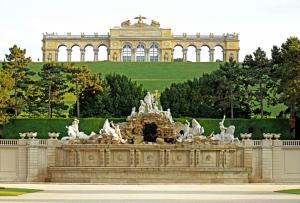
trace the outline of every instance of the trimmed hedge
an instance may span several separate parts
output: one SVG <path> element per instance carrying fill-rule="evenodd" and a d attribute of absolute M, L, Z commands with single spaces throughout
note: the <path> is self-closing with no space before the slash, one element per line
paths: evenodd
<path fill-rule="evenodd" d="M 38 139 L 48 139 L 48 132 L 59 132 L 61 137 L 67 136 L 67 131 L 66 126 L 70 126 L 74 119 L 69 119 L 57 118 L 55 119 L 12 119 L 4 126 L 3 133 L 3 138 L 8 139 L 19 139 L 19 132 L 38 132 Z M 81 131 L 89 134 L 93 131 L 98 133 L 100 129 L 103 125 L 106 119 L 107 118 L 86 118 L 84 119 L 80 119 L 80 123 L 79 126 Z M 114 123 L 126 121 L 122 118 L 109 118 L 109 121 L 114 121 Z"/>
<path fill-rule="evenodd" d="M 73 119 L 11 119 L 10 122 L 5 125 L 4 126 L 2 138 L 10 139 L 14 139 L 19 138 L 19 132 L 27 132 L 31 131 L 38 132 L 38 138 L 43 139 L 48 138 L 48 132 L 60 132 L 62 137 L 67 135 L 67 131 L 66 127 L 72 123 Z M 253 132 L 253 139 L 263 139 L 262 133 L 266 132 L 277 133 L 281 133 L 281 139 L 293 139 L 289 131 L 289 124 L 288 119 L 233 119 L 235 120 L 226 119 L 224 126 L 236 125 L 235 136 L 239 137 L 240 133 Z M 89 134 L 93 131 L 98 133 L 100 128 L 102 127 L 104 123 L 106 118 L 85 118 L 80 120 L 80 130 L 88 134 Z M 211 119 L 199 118 L 198 121 L 205 129 L 205 135 L 209 135 L 213 130 L 215 133 L 219 133 L 219 123 L 222 119 Z M 110 121 L 114 121 L 114 123 L 120 122 L 124 122 L 126 118 L 109 118 Z M 177 118 L 175 121 L 183 122 L 184 123 L 186 119 L 191 122 L 191 118 Z"/>

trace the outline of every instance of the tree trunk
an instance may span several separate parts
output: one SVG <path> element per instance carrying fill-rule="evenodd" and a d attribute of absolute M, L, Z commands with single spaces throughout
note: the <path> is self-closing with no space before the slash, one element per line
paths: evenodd
<path fill-rule="evenodd" d="M 230 103 L 231 115 L 231 119 L 233 119 L 234 118 L 234 114 L 233 101 L 232 89 L 230 89 Z"/>
<path fill-rule="evenodd" d="M 263 103 L 263 99 L 262 86 L 261 81 L 259 87 L 260 85 L 260 113 L 262 119 L 264 114 Z"/>
<path fill-rule="evenodd" d="M 15 113 L 15 117 L 17 117 L 18 113 L 17 98 L 17 87 L 16 80 L 15 80 L 14 95 L 15 102 L 14 107 Z"/>
<path fill-rule="evenodd" d="M 52 116 L 51 100 L 52 99 L 51 96 L 52 92 L 51 94 L 52 89 L 51 88 L 51 84 L 49 84 L 48 87 L 48 118 L 51 118 Z"/>
<path fill-rule="evenodd" d="M 79 96 L 78 89 L 78 85 L 76 82 L 76 97 L 77 111 L 77 117 L 79 120 L 80 116 L 80 111 Z"/>

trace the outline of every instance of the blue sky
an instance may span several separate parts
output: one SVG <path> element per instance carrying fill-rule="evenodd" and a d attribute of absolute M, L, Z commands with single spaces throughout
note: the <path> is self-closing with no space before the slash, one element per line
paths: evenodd
<path fill-rule="evenodd" d="M 59 34 L 65 34 L 69 32 L 76 34 L 83 32 L 87 34 L 97 32 L 100 34 L 106 34 L 112 26 L 119 26 L 121 22 L 128 19 L 132 19 L 139 14 L 146 16 L 148 20 L 153 19 L 159 21 L 162 27 L 172 28 L 174 34 L 181 34 L 185 32 L 189 34 L 194 34 L 198 32 L 202 34 L 208 34 L 212 32 L 216 34 L 229 33 L 236 32 L 240 34 L 240 60 L 243 60 L 245 55 L 251 53 L 259 46 L 263 48 L 269 56 L 272 45 L 280 45 L 290 36 L 295 36 L 300 37 L 300 0 L 254 0 L 250 1 L 234 0 L 228 0 L 224 1 L 218 0 L 163 0 L 155 0 L 149 1 L 139 0 L 128 0 L 124 1 L 110 0 L 103 1 L 91 0 L 28 0 L 24 1 L 18 0 L 0 0 L 0 60 L 4 58 L 5 53 L 8 53 L 8 48 L 15 44 L 27 49 L 28 55 L 32 57 L 35 61 L 42 56 L 41 47 L 42 32 L 56 32 Z"/>

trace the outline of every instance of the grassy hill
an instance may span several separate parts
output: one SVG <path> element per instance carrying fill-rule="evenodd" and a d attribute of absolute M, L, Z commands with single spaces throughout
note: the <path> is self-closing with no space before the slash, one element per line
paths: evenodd
<path fill-rule="evenodd" d="M 186 62 L 188 63 L 179 62 L 167 63 L 163 62 L 153 63 L 149 62 L 145 63 L 141 63 L 107 62 L 79 62 L 74 64 L 78 66 L 86 66 L 94 72 L 97 73 L 101 73 L 103 76 L 110 73 L 116 73 L 125 75 L 142 85 L 146 89 L 152 92 L 156 90 L 163 91 L 167 87 L 174 83 L 182 82 L 193 78 L 202 76 L 203 73 L 208 73 L 219 68 L 219 63 L 206 62 L 200 63 L 196 63 Z M 42 67 L 43 63 L 32 63 L 31 68 L 37 72 Z"/>

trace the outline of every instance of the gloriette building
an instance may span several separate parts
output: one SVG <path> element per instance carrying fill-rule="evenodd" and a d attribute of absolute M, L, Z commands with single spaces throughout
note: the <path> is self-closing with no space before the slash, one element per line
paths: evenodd
<path fill-rule="evenodd" d="M 215 47 L 221 47 L 223 51 L 223 60 L 228 61 L 231 57 L 238 62 L 239 48 L 239 42 L 238 33 L 231 34 L 215 35 L 212 33 L 208 35 L 203 35 L 199 33 L 195 35 L 189 35 L 185 33 L 181 35 L 173 35 L 171 28 L 161 28 L 159 22 L 152 20 L 150 25 L 143 21 L 147 18 L 140 16 L 138 16 L 133 24 L 128 20 L 121 23 L 121 27 L 113 27 L 107 35 L 99 35 L 97 32 L 92 35 L 87 35 L 83 33 L 79 35 L 72 35 L 71 33 L 67 33 L 67 35 L 59 35 L 55 33 L 48 34 L 50 33 L 43 34 L 42 42 L 43 60 L 44 62 L 53 61 L 58 61 L 58 58 L 60 47 L 66 47 L 67 53 L 66 61 L 71 61 L 72 55 L 72 48 L 76 46 L 80 48 L 80 61 L 86 61 L 86 47 L 93 47 L 94 61 L 98 61 L 99 48 L 104 45 L 107 50 L 107 60 L 117 62 L 170 62 L 174 60 L 174 49 L 177 45 L 182 48 L 182 61 L 187 61 L 187 53 L 188 47 L 192 46 L 195 48 L 196 62 L 201 62 L 201 47 L 208 47 L 209 51 L 209 61 L 215 61 L 214 56 Z"/>

